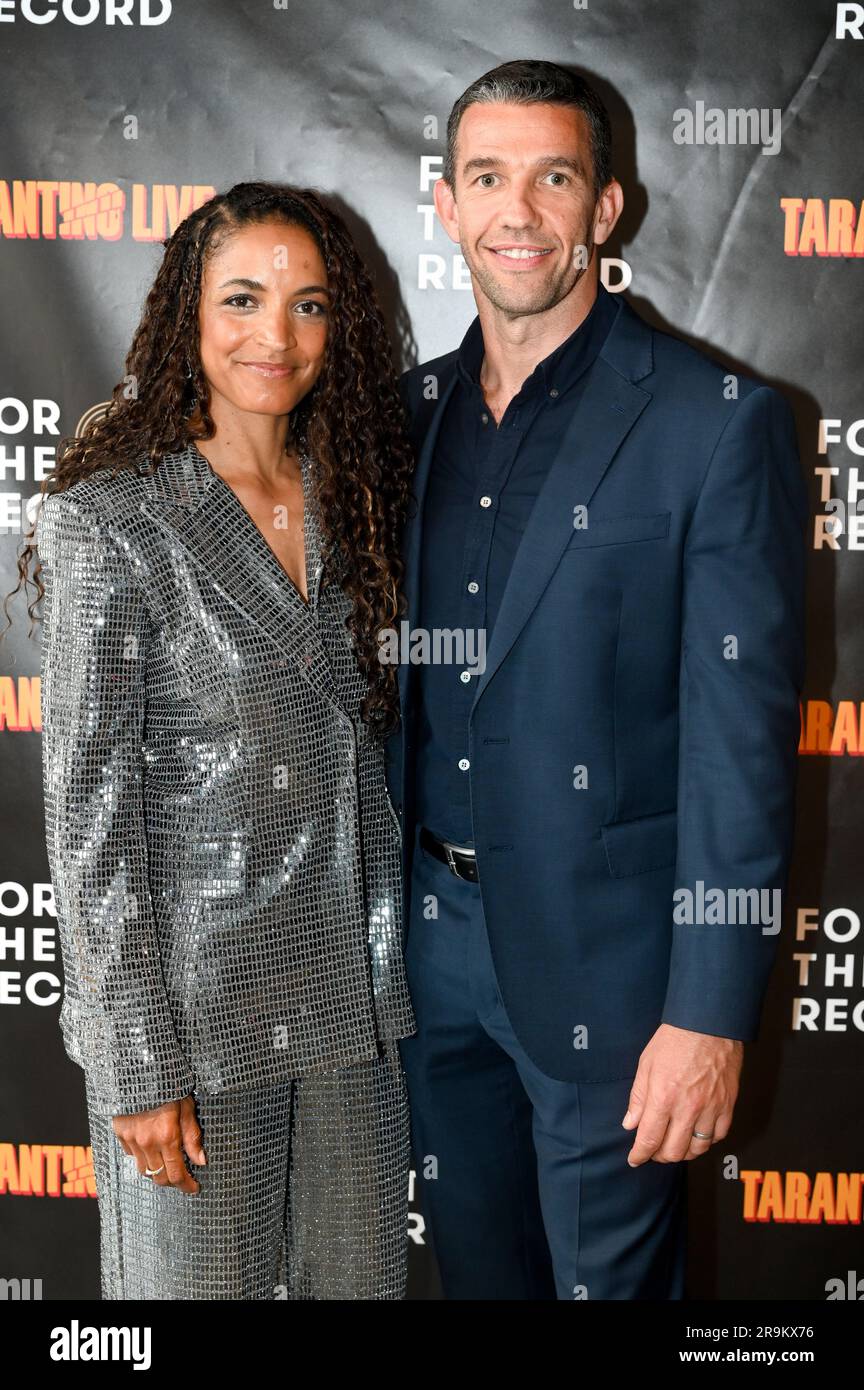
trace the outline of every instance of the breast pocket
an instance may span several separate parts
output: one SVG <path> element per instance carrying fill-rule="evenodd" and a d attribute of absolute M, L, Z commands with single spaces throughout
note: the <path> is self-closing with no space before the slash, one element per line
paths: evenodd
<path fill-rule="evenodd" d="M 636 542 L 663 538 L 669 534 L 671 513 L 667 511 L 649 514 L 634 514 L 611 517 L 594 516 L 589 506 L 587 523 L 584 527 L 574 528 L 572 536 L 564 552 L 564 558 L 586 548 Z"/>

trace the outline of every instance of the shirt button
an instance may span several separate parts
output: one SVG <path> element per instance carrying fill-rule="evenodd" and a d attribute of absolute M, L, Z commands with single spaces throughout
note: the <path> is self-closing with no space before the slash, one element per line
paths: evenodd
<path fill-rule="evenodd" d="M 484 496 L 480 498 L 480 503 L 481 507 L 488 508 L 492 503 L 492 498 L 488 496 Z"/>
<path fill-rule="evenodd" d="M 481 414 L 481 420 L 484 425 L 488 423 L 489 417 L 485 412 Z"/>
<path fill-rule="evenodd" d="M 468 592 L 472 594 L 476 594 L 479 590 L 479 584 L 475 581 L 470 581 L 467 586 Z"/>
<path fill-rule="evenodd" d="M 467 684 L 471 679 L 471 672 L 467 670 L 463 670 L 460 674 L 460 679 L 462 682 Z"/>
<path fill-rule="evenodd" d="M 459 760 L 458 766 L 460 770 L 464 771 L 468 770 L 470 766 L 470 762 L 467 758 L 463 758 Z"/>
<path fill-rule="evenodd" d="M 558 389 L 554 387 L 550 389 L 549 394 L 550 397 L 555 398 L 559 395 Z"/>

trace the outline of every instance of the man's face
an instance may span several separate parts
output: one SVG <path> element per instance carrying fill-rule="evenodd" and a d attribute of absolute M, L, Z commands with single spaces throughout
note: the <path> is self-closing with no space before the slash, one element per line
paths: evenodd
<path fill-rule="evenodd" d="M 553 307 L 571 291 L 591 261 L 594 244 L 605 242 L 620 211 L 620 186 L 611 183 L 613 208 L 607 194 L 595 202 L 589 130 L 586 115 L 576 108 L 543 104 L 475 103 L 464 112 L 458 131 L 453 191 L 440 179 L 435 186 L 435 202 L 440 217 L 452 239 L 458 240 L 476 286 L 495 307 L 511 315 L 535 314 Z"/>

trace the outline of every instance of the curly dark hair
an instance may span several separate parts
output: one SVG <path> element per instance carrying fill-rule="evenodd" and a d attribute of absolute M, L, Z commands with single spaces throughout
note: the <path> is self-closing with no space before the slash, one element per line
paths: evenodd
<path fill-rule="evenodd" d="M 368 683 L 361 712 L 373 738 L 384 739 L 398 724 L 397 666 L 379 661 L 379 633 L 405 611 L 399 543 L 409 503 L 413 457 L 386 329 L 373 286 L 342 218 L 311 189 L 260 181 L 237 184 L 191 213 L 164 243 L 165 252 L 125 362 L 125 376 L 115 387 L 106 413 L 87 422 L 80 435 L 60 439 L 55 468 L 42 484 L 42 494 L 61 491 L 100 468 L 140 469 L 142 451 L 150 457 L 152 473 L 166 453 L 182 451 L 193 439 L 212 439 L 216 429 L 209 411 L 209 391 L 200 360 L 198 314 L 204 263 L 232 233 L 249 224 L 274 221 L 305 228 L 316 241 L 327 271 L 331 292 L 330 334 L 320 378 L 289 416 L 288 439 L 313 457 L 324 538 L 324 582 L 337 582 L 354 604 L 346 620 L 358 664 Z M 39 564 L 29 577 L 30 558 L 36 553 L 34 524 L 18 559 L 19 583 L 3 600 L 9 629 L 8 598 L 32 583 L 38 591 L 27 609 L 32 623 L 44 593 Z M 128 378 L 136 380 L 137 394 L 129 399 Z"/>

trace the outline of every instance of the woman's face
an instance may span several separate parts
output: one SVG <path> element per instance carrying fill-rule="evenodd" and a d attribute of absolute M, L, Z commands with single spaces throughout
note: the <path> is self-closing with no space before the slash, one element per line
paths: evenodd
<path fill-rule="evenodd" d="M 327 343 L 330 302 L 326 270 L 315 240 L 304 228 L 279 222 L 268 222 L 244 227 L 231 235 L 205 263 L 199 310 L 200 356 L 212 398 L 221 397 L 237 410 L 277 416 L 288 414 L 312 388 L 322 369 Z"/>

